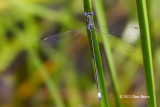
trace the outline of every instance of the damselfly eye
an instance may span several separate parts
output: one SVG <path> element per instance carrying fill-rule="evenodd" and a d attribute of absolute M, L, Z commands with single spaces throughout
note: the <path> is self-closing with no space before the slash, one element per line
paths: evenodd
<path fill-rule="evenodd" d="M 89 14 L 94 15 L 94 13 L 92 12 Z"/>
<path fill-rule="evenodd" d="M 87 16 L 87 13 L 85 11 L 84 16 Z"/>

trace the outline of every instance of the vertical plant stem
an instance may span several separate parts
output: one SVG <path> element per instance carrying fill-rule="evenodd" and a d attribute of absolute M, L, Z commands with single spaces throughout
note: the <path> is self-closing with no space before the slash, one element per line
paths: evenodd
<path fill-rule="evenodd" d="M 109 106 L 108 102 L 107 95 L 106 91 L 104 78 L 102 65 L 100 53 L 97 39 L 94 26 L 94 22 L 93 24 L 92 34 L 93 40 L 93 44 L 95 55 L 96 64 L 97 68 L 98 78 L 100 89 L 101 95 L 101 99 L 100 101 L 101 107 L 107 107 Z M 88 39 L 91 52 L 91 55 L 93 66 L 95 66 L 94 64 L 94 60 L 92 59 L 94 59 L 92 46 L 91 35 L 89 30 L 87 28 Z M 84 7 L 84 11 L 87 12 L 91 12 L 91 7 L 90 0 L 83 0 Z M 92 19 L 94 18 L 92 17 L 91 17 Z"/>
<path fill-rule="evenodd" d="M 153 69 L 152 60 L 151 45 L 149 25 L 147 12 L 146 1 L 147 0 L 136 0 L 137 2 L 137 7 L 139 22 L 140 27 L 141 31 L 141 41 L 143 57 L 144 66 L 144 70 L 146 86 L 147 94 L 150 97 L 147 99 L 148 107 L 156 107 L 156 103 L 155 90 L 154 84 Z"/>
<path fill-rule="evenodd" d="M 108 35 L 101 34 L 102 36 L 102 40 L 105 52 L 107 64 L 108 64 L 108 69 L 111 80 L 112 85 L 113 87 L 113 91 L 115 96 L 115 100 L 117 105 L 117 107 L 121 107 L 121 104 L 119 96 L 119 88 L 118 88 L 119 86 L 117 80 L 115 69 L 111 53 L 109 46 L 109 42 L 105 36 L 106 36 Z M 99 26 L 106 26 L 106 28 L 100 27 L 100 31 L 102 31 L 106 33 L 107 34 L 108 34 L 106 22 L 104 13 L 104 9 L 102 4 L 102 0 L 93 0 L 94 5 L 97 19 Z"/>
<path fill-rule="evenodd" d="M 152 4 L 153 4 L 152 0 L 147 0 L 146 2 L 147 10 L 148 18 L 150 29 L 150 35 L 154 35 L 153 31 L 154 32 L 153 22 L 151 21 L 153 20 L 151 16 L 152 8 Z M 154 61 L 154 57 L 155 53 L 157 46 L 156 48 L 157 45 L 155 41 L 156 40 L 155 36 L 152 36 L 150 37 L 151 41 L 151 50 L 153 59 Z"/>

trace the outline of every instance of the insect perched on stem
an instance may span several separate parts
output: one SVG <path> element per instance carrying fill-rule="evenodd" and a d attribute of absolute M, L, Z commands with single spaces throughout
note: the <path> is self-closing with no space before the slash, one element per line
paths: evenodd
<path fill-rule="evenodd" d="M 65 32 L 64 33 L 54 34 L 51 33 L 46 35 L 42 40 L 48 43 L 52 46 L 59 47 L 60 45 L 65 43 L 65 41 L 69 40 L 74 37 L 79 35 L 80 34 L 82 35 L 82 33 L 86 32 L 86 27 L 89 30 L 90 34 L 92 49 L 93 58 L 94 62 L 95 71 L 96 75 L 97 87 L 98 99 L 101 99 L 101 95 L 100 90 L 97 71 L 97 67 L 95 57 L 95 51 L 93 41 L 93 37 L 92 33 L 93 27 L 93 22 L 91 17 L 93 16 L 93 12 L 90 12 L 86 13 L 85 11 L 84 15 L 87 19 L 87 26 L 83 26 L 83 27 L 78 29 Z M 131 50 L 131 51 L 135 50 L 135 49 L 132 44 L 129 43 L 114 36 L 118 36 L 122 34 L 123 33 L 117 33 L 117 31 L 122 31 L 124 30 L 124 26 L 114 26 L 108 27 L 109 31 L 109 33 L 104 33 L 104 32 L 99 30 L 98 28 L 103 27 L 105 26 L 96 27 L 95 25 L 95 29 L 94 29 L 98 35 L 104 36 L 105 39 L 106 37 L 109 41 L 109 45 L 113 47 L 114 49 L 118 49 L 118 51 L 124 52 L 124 53 Z M 128 31 L 132 33 L 133 34 L 138 35 L 140 34 L 136 32 L 140 30 L 139 29 L 138 27 L 131 26 L 126 29 L 126 30 L 130 30 Z M 76 46 L 74 45 L 75 46 L 70 46 L 72 47 Z M 79 32 L 81 33 L 77 33 L 78 32 Z M 101 35 L 102 34 L 104 35 Z M 98 38 L 99 40 L 99 37 Z"/>
<path fill-rule="evenodd" d="M 93 54 L 94 64 L 96 75 L 97 85 L 97 89 L 98 99 L 100 100 L 101 99 L 101 95 L 99 83 L 97 70 L 97 66 L 96 62 L 95 51 L 93 42 L 93 38 L 92 33 L 93 25 L 91 17 L 93 14 L 93 12 L 89 12 L 91 13 L 84 13 L 84 16 L 88 17 L 87 18 L 87 28 L 90 32 L 91 41 L 92 45 L 92 50 Z"/>

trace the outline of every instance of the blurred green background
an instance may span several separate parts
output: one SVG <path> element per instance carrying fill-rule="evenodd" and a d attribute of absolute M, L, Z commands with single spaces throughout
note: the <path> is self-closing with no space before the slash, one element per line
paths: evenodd
<path fill-rule="evenodd" d="M 85 26 L 85 18 L 83 15 L 83 0 L 0 0 L 0 107 L 59 107 L 63 106 L 70 107 L 98 107 L 99 103 L 97 97 L 97 88 L 93 70 L 87 37 L 85 32 L 77 30 L 75 35 L 72 39 L 67 36 L 67 41 L 64 35 L 61 42 L 66 41 L 55 48 L 47 45 L 43 41 L 43 36 L 49 32 L 56 34 L 83 27 Z M 120 38 L 133 43 L 136 48 L 135 52 L 123 52 L 123 46 L 121 47 L 122 51 L 114 50 L 112 52 L 120 89 L 120 95 L 146 95 L 145 83 L 141 48 L 139 35 L 136 35 L 135 32 L 130 32 L 130 35 L 121 35 Z M 124 26 L 124 28 L 128 26 L 138 26 L 138 20 L 135 0 L 103 0 L 103 4 L 105 8 L 106 19 L 109 26 Z M 152 45 L 153 61 L 157 106 L 160 106 L 160 86 L 159 84 L 160 72 L 160 10 L 159 6 L 160 2 L 159 0 L 148 0 L 147 2 L 150 25 Z M 108 75 L 103 46 L 100 44 L 101 55 L 103 64 L 106 85 L 109 102 L 111 107 L 115 107 L 115 102 L 111 83 Z M 146 99 L 134 99 L 128 98 L 126 99 L 121 99 L 124 107 L 146 107 L 147 103 Z M 92 9 L 94 13 L 94 8 L 92 5 Z M 94 17 L 95 22 L 96 24 L 96 17 Z"/>

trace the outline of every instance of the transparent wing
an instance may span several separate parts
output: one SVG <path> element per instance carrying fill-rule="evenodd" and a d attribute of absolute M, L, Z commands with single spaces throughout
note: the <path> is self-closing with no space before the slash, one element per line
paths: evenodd
<path fill-rule="evenodd" d="M 73 56 L 74 55 L 73 52 L 74 54 L 77 50 L 76 46 L 77 48 L 82 39 L 82 36 L 77 37 L 79 36 L 77 36 L 73 43 L 69 43 L 66 47 L 65 45 L 65 49 L 64 47 L 56 49 L 53 53 L 52 51 L 52 58 L 54 55 L 54 62 L 61 61 L 62 61 L 64 57 L 69 56 Z"/>
<path fill-rule="evenodd" d="M 131 26 L 126 28 L 123 26 L 114 26 L 108 27 L 109 31 L 109 33 L 105 33 L 103 29 L 107 29 L 106 28 L 105 26 L 99 26 L 97 27 L 96 25 L 96 29 L 95 29 L 98 35 L 102 35 L 97 38 L 100 38 L 101 36 L 101 40 L 107 38 L 108 38 L 109 43 L 111 47 L 119 51 L 126 53 L 130 52 L 134 52 L 135 50 L 135 48 L 133 44 L 125 41 L 119 38 L 124 32 L 124 31 L 128 31 L 129 29 L 130 34 L 128 34 L 128 37 L 131 33 L 134 37 L 135 32 L 139 32 L 139 28 L 137 27 Z M 57 49 L 55 50 L 57 51 L 52 54 L 56 53 L 58 51 L 56 50 L 61 50 L 63 48 L 68 46 L 67 43 L 74 38 L 78 36 L 84 35 L 83 34 L 86 30 L 86 26 L 83 27 L 75 30 L 65 32 L 63 33 L 57 34 L 49 33 L 42 38 L 42 46 L 46 46 L 44 45 L 51 47 L 51 49 Z M 72 47 L 74 46 L 70 46 L 68 47 Z"/>
<path fill-rule="evenodd" d="M 42 45 L 48 45 L 54 47 L 58 47 L 65 44 L 66 43 L 74 37 L 76 36 L 80 36 L 82 32 L 83 33 L 87 30 L 85 28 L 87 27 L 83 27 L 75 30 L 74 30 L 61 33 L 57 34 L 49 33 L 42 37 Z"/>
<path fill-rule="evenodd" d="M 102 26 L 96 26 L 96 30 L 99 30 L 101 32 L 105 32 L 102 30 L 107 28 L 110 35 L 119 37 L 126 31 L 130 31 L 130 33 L 134 34 L 139 33 L 139 27 L 133 26 L 126 26 L 128 27 L 124 26 L 108 26 L 110 27 Z"/>
<path fill-rule="evenodd" d="M 69 52 L 73 51 L 76 46 L 79 42 L 83 34 L 85 33 L 86 29 L 83 29 L 87 27 L 85 27 L 81 28 L 75 30 L 69 31 L 63 33 L 55 34 L 49 33 L 42 38 L 41 45 L 42 49 L 48 56 L 53 57 L 54 55 L 54 58 L 57 57 L 59 61 L 60 57 L 58 57 L 62 52 L 64 56 L 65 54 L 66 56 Z"/>
<path fill-rule="evenodd" d="M 124 27 L 122 26 L 112 26 L 107 29 L 109 29 L 109 33 L 105 33 L 105 29 L 106 29 L 105 27 L 101 28 L 102 27 L 101 25 L 98 29 L 97 26 L 95 29 L 97 33 L 97 34 L 102 36 L 101 39 L 102 41 L 102 38 L 105 42 L 105 38 L 107 38 L 110 46 L 118 51 L 123 52 L 121 53 L 135 52 L 136 49 L 134 45 L 133 44 L 121 39 L 120 37 L 124 32 L 126 30 L 129 30 L 132 35 L 136 34 L 135 35 L 136 37 L 137 33 L 134 32 L 139 32 L 139 28 L 137 27 L 127 27 L 125 30 Z"/>

